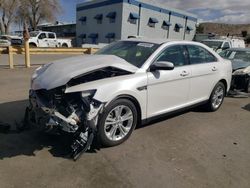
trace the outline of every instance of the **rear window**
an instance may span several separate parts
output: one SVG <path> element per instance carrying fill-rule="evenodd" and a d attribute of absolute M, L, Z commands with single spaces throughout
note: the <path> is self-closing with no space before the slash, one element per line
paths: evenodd
<path fill-rule="evenodd" d="M 55 35 L 53 33 L 49 33 L 48 36 L 50 39 L 55 39 Z"/>
<path fill-rule="evenodd" d="M 188 45 L 187 48 L 189 55 L 190 60 L 190 64 L 200 64 L 205 63 L 216 62 L 217 60 L 217 58 L 204 48 L 200 47 L 201 46 Z"/>

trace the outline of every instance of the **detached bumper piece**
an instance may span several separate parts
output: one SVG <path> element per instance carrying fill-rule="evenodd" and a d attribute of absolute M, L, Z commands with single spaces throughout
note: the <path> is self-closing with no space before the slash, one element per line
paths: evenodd
<path fill-rule="evenodd" d="M 244 75 L 233 75 L 232 78 L 231 89 L 234 90 L 242 90 L 247 91 L 247 89 L 250 79 L 250 75 L 246 74 Z"/>
<path fill-rule="evenodd" d="M 30 106 L 27 108 L 25 117 L 29 123 L 36 126 L 40 129 L 46 132 L 57 134 L 66 133 L 72 134 L 73 140 L 71 147 L 71 156 L 75 161 L 83 153 L 87 151 L 91 147 L 96 131 L 96 127 L 99 113 L 102 111 L 103 104 L 98 101 L 92 100 L 88 98 L 82 98 L 81 93 L 64 94 L 63 88 L 58 88 L 51 91 L 41 90 L 33 91 L 32 89 L 30 92 Z"/>

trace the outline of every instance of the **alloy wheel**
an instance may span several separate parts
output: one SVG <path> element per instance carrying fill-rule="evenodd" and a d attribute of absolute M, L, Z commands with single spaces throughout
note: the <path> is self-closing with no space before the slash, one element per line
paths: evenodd
<path fill-rule="evenodd" d="M 123 105 L 119 105 L 119 106 L 114 107 L 109 113 L 106 118 L 104 126 L 104 131 L 107 138 L 112 141 L 118 141 L 124 138 L 130 131 L 133 125 L 134 118 L 133 115 L 132 110 L 127 106 Z"/>

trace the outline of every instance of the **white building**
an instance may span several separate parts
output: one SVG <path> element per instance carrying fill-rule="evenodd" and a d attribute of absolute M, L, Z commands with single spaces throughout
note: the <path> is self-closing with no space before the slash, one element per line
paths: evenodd
<path fill-rule="evenodd" d="M 194 36 L 197 21 L 197 17 L 195 15 L 179 10 L 174 9 L 167 7 L 162 7 L 135 0 L 95 0 L 97 1 L 86 2 L 77 5 L 77 18 L 76 22 L 77 44 L 80 45 L 84 43 L 88 43 L 92 44 L 97 43 L 108 43 L 116 40 L 125 39 L 131 36 L 140 36 L 154 38 L 166 38 L 184 40 L 192 40 Z"/>

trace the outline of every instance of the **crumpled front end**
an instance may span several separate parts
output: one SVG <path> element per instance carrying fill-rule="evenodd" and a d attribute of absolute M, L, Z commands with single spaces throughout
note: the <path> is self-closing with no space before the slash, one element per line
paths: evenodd
<path fill-rule="evenodd" d="M 250 74 L 247 74 L 243 75 L 234 75 L 232 76 L 231 89 L 235 90 L 233 89 L 239 90 L 248 91 L 249 84 L 250 80 Z"/>
<path fill-rule="evenodd" d="M 66 94 L 65 91 L 66 87 L 59 87 L 59 88 L 48 90 L 43 89 L 39 90 L 30 90 L 29 98 L 30 100 L 30 105 L 27 110 L 29 121 L 30 122 L 35 125 L 39 128 L 47 132 L 59 134 L 63 132 L 72 134 L 75 139 L 72 145 L 72 157 L 77 158 L 82 152 L 87 150 L 90 146 L 93 140 L 96 129 L 98 118 L 98 114 L 102 111 L 104 104 L 92 98 L 94 93 L 93 92 L 85 93 L 79 92 Z"/>
<path fill-rule="evenodd" d="M 246 92 L 250 92 L 250 66 L 246 66 L 248 67 L 242 68 L 234 69 L 232 76 L 231 89 L 234 90 L 242 90 Z"/>

